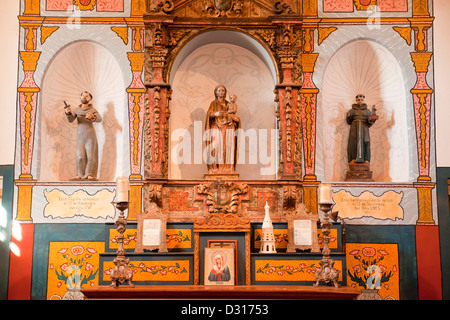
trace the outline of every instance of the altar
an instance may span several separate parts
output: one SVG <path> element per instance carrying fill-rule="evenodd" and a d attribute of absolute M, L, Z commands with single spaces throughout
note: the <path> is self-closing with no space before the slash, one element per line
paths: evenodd
<path fill-rule="evenodd" d="M 273 286 L 269 285 L 243 286 L 213 286 L 179 285 L 149 286 L 145 286 L 112 288 L 108 286 L 103 286 L 87 288 L 82 290 L 87 300 L 128 299 L 159 299 L 163 300 L 180 299 L 194 300 L 199 299 L 248 300 L 342 300 L 354 300 L 361 293 L 357 289 L 346 287 L 336 288 L 329 286 L 314 287 L 310 286 Z"/>
<path fill-rule="evenodd" d="M 311 249 L 289 251 L 288 224 L 284 222 L 273 223 L 272 227 L 277 241 L 277 251 L 272 253 L 261 253 L 262 223 L 254 223 L 231 216 L 214 214 L 192 223 L 166 223 L 167 251 L 161 252 L 157 249 L 142 251 L 131 248 L 124 249 L 120 234 L 115 237 L 118 241 L 118 249 L 100 254 L 99 285 L 82 291 L 89 299 L 89 295 L 111 297 L 117 292 L 118 296 L 131 292 L 141 297 L 156 297 L 159 290 L 161 295 L 188 299 L 189 293 L 198 298 L 207 297 L 209 293 L 220 298 L 249 297 L 253 294 L 260 298 L 276 298 L 276 290 L 282 290 L 293 298 L 317 297 L 324 294 L 328 297 L 338 294 L 358 291 L 347 287 L 345 245 L 342 224 L 333 222 L 328 233 L 332 235 L 332 241 L 323 242 L 325 235 L 320 222 L 316 221 L 318 233 L 316 237 L 321 239 L 321 250 L 313 253 Z M 335 280 L 338 285 L 334 287 L 332 281 L 324 281 L 318 275 L 321 270 L 326 251 L 325 246 L 329 250 L 328 257 L 332 260 L 338 276 Z M 216 254 L 222 255 L 222 263 L 228 270 L 230 278 L 212 279 L 210 271 L 217 267 Z M 131 278 L 123 278 L 121 282 L 112 281 L 112 274 L 118 269 L 117 262 L 118 256 L 126 260 L 127 274 Z M 129 222 L 121 237 L 129 239 L 135 232 L 137 222 Z M 115 226 L 110 224 L 110 233 L 116 234 Z"/>
<path fill-rule="evenodd" d="M 31 300 L 80 298 L 91 299 L 100 292 L 119 295 L 164 296 L 250 296 L 254 286 L 259 297 L 279 297 L 284 289 L 291 298 L 303 298 L 304 291 L 313 296 L 322 291 L 375 290 L 384 299 L 447 298 L 449 281 L 445 273 L 447 237 L 438 232 L 446 227 L 447 178 L 436 163 L 435 53 L 433 44 L 434 16 L 432 0 L 301 0 L 295 1 L 261 0 L 83 0 L 22 0 L 19 11 L 18 55 L 15 136 L 14 171 L 3 179 L 6 216 L 4 296 Z M 328 199 L 321 202 L 319 188 L 328 184 Z M 129 184 L 128 191 L 117 190 L 117 177 Z M 19 230 L 22 241 L 13 236 Z"/>
<path fill-rule="evenodd" d="M 149 5 L 143 18 L 145 27 L 145 114 L 143 124 L 143 161 L 144 177 L 130 175 L 129 204 L 116 222 L 118 249 L 100 254 L 99 286 L 82 290 L 87 299 L 98 298 L 161 298 L 198 299 L 203 298 L 270 299 L 355 298 L 357 291 L 347 287 L 344 231 L 341 222 L 327 223 L 332 203 L 330 187 L 325 213 L 319 210 L 318 188 L 322 184 L 313 176 L 313 152 L 308 127 L 304 128 L 302 122 L 308 117 L 304 100 L 313 101 L 317 93 L 306 80 L 306 87 L 302 84 L 315 60 L 314 56 L 306 54 L 303 49 L 301 16 L 275 5 L 270 9 L 261 5 L 262 16 L 243 13 L 232 0 L 225 9 L 211 3 L 201 16 L 186 16 L 182 8 L 176 5 L 171 9 Z M 219 19 L 205 19 L 205 15 L 235 17 L 225 24 Z M 124 240 L 135 239 L 136 247 L 124 246 Z M 322 220 L 318 214 L 326 214 Z"/>

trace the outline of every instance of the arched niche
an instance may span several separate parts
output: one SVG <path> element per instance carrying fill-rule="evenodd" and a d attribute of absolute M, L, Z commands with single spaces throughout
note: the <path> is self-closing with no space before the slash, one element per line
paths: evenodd
<path fill-rule="evenodd" d="M 79 104 L 81 91 L 89 91 L 93 96 L 92 103 L 104 120 L 100 123 L 94 123 L 99 147 L 99 158 L 98 179 L 102 181 L 113 181 L 117 173 L 122 166 L 124 152 L 122 152 L 123 144 L 123 130 L 125 103 L 125 85 L 119 64 L 109 50 L 97 43 L 89 41 L 78 41 L 68 45 L 59 51 L 48 65 L 43 78 L 41 104 L 41 111 L 39 143 L 40 148 L 39 175 L 39 181 L 66 181 L 75 176 L 76 163 L 75 158 L 75 150 L 77 135 L 76 121 L 69 123 L 64 113 L 64 100 L 70 105 L 75 106 Z"/>
<path fill-rule="evenodd" d="M 204 151 L 205 143 L 201 140 L 205 127 L 206 113 L 210 103 L 214 98 L 214 88 L 219 84 L 225 85 L 228 96 L 234 93 L 237 97 L 237 115 L 241 118 L 242 129 L 246 136 L 241 135 L 239 142 L 246 154 L 243 162 L 237 164 L 236 169 L 240 179 L 276 179 L 277 167 L 277 151 L 278 135 L 275 130 L 276 126 L 274 91 L 277 80 L 277 72 L 271 58 L 263 46 L 250 37 L 240 32 L 225 30 L 216 30 L 202 33 L 188 42 L 180 51 L 172 64 L 170 78 L 172 93 L 169 141 L 169 179 L 202 179 L 207 170 L 203 156 L 198 154 Z M 189 149 L 190 155 L 185 151 Z"/>
<path fill-rule="evenodd" d="M 337 51 L 330 60 L 325 70 L 323 80 L 321 109 L 322 121 L 324 172 L 326 181 L 344 181 L 346 172 L 348 170 L 347 149 L 349 126 L 345 121 L 346 113 L 354 102 L 356 94 L 361 93 L 365 94 L 365 100 L 370 110 L 375 104 L 380 119 L 370 128 L 371 146 L 371 168 L 375 182 L 405 182 L 410 180 L 410 147 L 408 141 L 408 133 L 413 128 L 408 128 L 407 115 L 406 89 L 401 67 L 390 51 L 380 44 L 369 40 L 357 40 L 347 44 Z"/>

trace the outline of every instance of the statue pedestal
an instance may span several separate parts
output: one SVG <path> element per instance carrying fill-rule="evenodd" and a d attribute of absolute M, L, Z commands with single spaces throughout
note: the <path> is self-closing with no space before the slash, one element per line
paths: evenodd
<path fill-rule="evenodd" d="M 349 163 L 349 171 L 347 171 L 345 181 L 362 182 L 373 182 L 372 175 L 373 171 L 370 171 L 370 164 L 369 162 L 359 163 L 353 161 Z"/>
<path fill-rule="evenodd" d="M 89 179 L 87 178 L 70 178 L 69 181 L 74 182 L 94 182 L 99 180 L 96 178 Z"/>
<path fill-rule="evenodd" d="M 239 178 L 239 174 L 237 173 L 208 173 L 204 175 L 204 179 L 209 180 L 219 180 L 217 179 L 226 180 L 238 180 Z"/>

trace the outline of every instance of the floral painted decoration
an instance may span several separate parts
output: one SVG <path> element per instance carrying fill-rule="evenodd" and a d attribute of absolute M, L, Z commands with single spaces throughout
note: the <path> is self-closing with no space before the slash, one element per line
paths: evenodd
<path fill-rule="evenodd" d="M 94 271 L 94 266 L 87 261 L 94 254 L 98 252 L 95 249 L 87 247 L 86 249 L 80 245 L 76 245 L 71 248 L 63 248 L 57 252 L 67 261 L 60 266 L 60 273 L 58 273 L 58 269 L 55 267 L 55 272 L 59 280 L 65 281 L 66 286 L 68 290 L 81 289 L 83 285 L 94 279 L 98 273 L 98 269 Z"/>
<path fill-rule="evenodd" d="M 356 282 L 360 286 L 366 289 L 379 289 L 382 283 L 389 281 L 389 280 L 397 270 L 397 265 L 392 266 L 392 270 L 388 270 L 381 262 L 389 253 L 384 250 L 377 250 L 371 247 L 365 247 L 361 250 L 353 250 L 348 254 L 352 256 L 362 264 L 358 264 L 353 267 L 353 274 L 350 269 L 347 272 L 352 281 Z"/>

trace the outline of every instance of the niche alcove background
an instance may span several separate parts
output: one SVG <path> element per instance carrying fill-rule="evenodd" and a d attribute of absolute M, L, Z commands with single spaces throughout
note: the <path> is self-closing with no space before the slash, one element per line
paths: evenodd
<path fill-rule="evenodd" d="M 125 86 L 120 66 L 110 51 L 95 42 L 87 41 L 78 41 L 67 46 L 61 50 L 49 64 L 45 73 L 42 88 L 40 150 L 40 173 L 39 180 L 46 181 L 66 181 L 75 176 L 76 161 L 75 156 L 75 150 L 77 135 L 76 121 L 69 123 L 64 114 L 64 100 L 70 105 L 75 106 L 79 104 L 81 91 L 89 91 L 93 96 L 92 103 L 103 118 L 102 123 L 94 123 L 99 146 L 99 158 L 98 179 L 102 181 L 114 181 L 116 174 L 122 168 L 123 156 L 129 154 L 123 150 L 123 130 L 125 103 Z"/>
<path fill-rule="evenodd" d="M 174 62 L 170 76 L 173 93 L 171 105 L 169 156 L 169 179 L 202 179 L 207 170 L 206 164 L 202 156 L 206 146 L 202 138 L 205 128 L 206 113 L 210 104 L 214 99 L 214 88 L 219 84 L 223 84 L 227 89 L 227 101 L 232 93 L 237 95 L 237 115 L 241 121 L 241 129 L 250 135 L 255 132 L 258 142 L 253 144 L 250 139 L 241 136 L 239 143 L 245 145 L 245 163 L 236 165 L 236 170 L 241 179 L 276 179 L 277 166 L 278 134 L 274 132 L 276 125 L 274 94 L 276 75 L 272 61 L 265 49 L 253 39 L 240 32 L 220 30 L 203 33 L 192 40 L 181 50 Z M 259 140 L 263 132 L 267 132 L 266 146 L 267 152 L 261 152 L 263 142 Z M 200 151 L 201 163 L 198 162 Z M 265 159 L 260 154 L 269 158 Z"/>
<path fill-rule="evenodd" d="M 408 139 L 408 130 L 415 130 L 407 126 L 407 108 L 405 84 L 401 67 L 395 57 L 382 45 L 370 40 L 358 40 L 346 44 L 336 52 L 330 60 L 324 72 L 323 85 L 321 92 L 322 102 L 322 121 L 324 172 L 326 181 L 344 181 L 346 172 L 348 168 L 347 153 L 347 143 L 350 126 L 346 122 L 346 113 L 354 102 L 356 94 L 361 93 L 365 94 L 365 100 L 370 111 L 375 104 L 379 118 L 370 129 L 371 145 L 371 168 L 375 182 L 406 182 L 410 180 L 410 153 Z"/>

